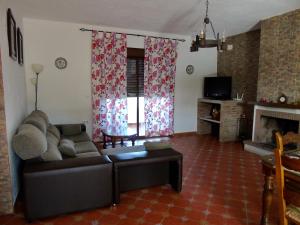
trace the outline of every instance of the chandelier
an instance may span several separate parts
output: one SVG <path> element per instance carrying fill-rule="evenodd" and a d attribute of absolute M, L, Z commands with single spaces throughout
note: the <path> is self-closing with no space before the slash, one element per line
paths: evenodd
<path fill-rule="evenodd" d="M 195 40 L 192 41 L 190 49 L 191 52 L 194 52 L 199 50 L 199 48 L 206 48 L 217 47 L 218 52 L 219 51 L 223 51 L 225 48 L 225 42 L 226 40 L 224 32 L 221 39 L 220 40 L 219 33 L 216 34 L 212 23 L 208 16 L 208 7 L 209 3 L 208 0 L 206 0 L 206 14 L 203 23 L 203 28 L 200 32 L 200 34 L 196 35 Z M 207 30 L 207 26 L 209 26 L 209 24 L 211 28 L 213 33 L 214 39 L 206 39 Z"/>

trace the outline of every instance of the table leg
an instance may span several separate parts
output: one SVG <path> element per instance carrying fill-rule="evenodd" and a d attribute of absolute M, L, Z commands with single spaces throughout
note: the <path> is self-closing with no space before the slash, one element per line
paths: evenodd
<path fill-rule="evenodd" d="M 270 214 L 273 197 L 274 187 L 274 175 L 273 177 L 271 173 L 266 173 L 265 176 L 265 181 L 263 194 L 262 201 L 262 212 L 261 225 L 268 225 L 270 220 Z"/>
<path fill-rule="evenodd" d="M 103 148 L 106 149 L 106 136 L 103 132 Z"/>
<path fill-rule="evenodd" d="M 135 145 L 136 136 L 134 136 L 130 138 L 131 142 L 132 142 L 132 146 L 136 146 Z"/>
<path fill-rule="evenodd" d="M 114 137 L 111 138 L 112 144 L 112 148 L 115 148 L 116 140 L 116 138 Z"/>
<path fill-rule="evenodd" d="M 121 146 L 125 145 L 124 144 L 124 141 L 122 137 L 121 139 Z"/>

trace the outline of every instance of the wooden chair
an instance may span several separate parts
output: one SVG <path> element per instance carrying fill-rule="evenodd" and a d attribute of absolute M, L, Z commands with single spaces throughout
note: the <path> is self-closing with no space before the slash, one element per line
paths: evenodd
<path fill-rule="evenodd" d="M 293 193 L 298 190 L 300 192 L 299 188 L 293 188 L 293 180 L 287 177 L 288 174 L 286 170 L 289 169 L 294 169 L 290 172 L 297 174 L 297 170 L 300 165 L 300 159 L 290 159 L 286 158 L 283 154 L 284 145 L 291 143 L 300 143 L 300 134 L 296 134 L 290 132 L 283 136 L 277 131 L 276 138 L 277 146 L 275 150 L 275 158 L 276 174 L 276 178 L 278 190 L 278 196 L 279 196 L 278 200 L 279 208 L 280 225 L 286 225 L 290 222 L 294 224 L 300 225 L 300 205 L 294 206 L 293 201 L 289 202 L 290 198 L 287 197 L 290 190 L 292 194 Z M 296 199 L 293 196 L 292 199 Z M 286 176 L 284 175 L 286 171 Z"/>

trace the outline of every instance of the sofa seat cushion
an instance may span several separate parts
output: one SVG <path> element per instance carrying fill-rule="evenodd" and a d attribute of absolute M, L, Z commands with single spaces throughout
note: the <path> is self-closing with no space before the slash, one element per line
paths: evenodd
<path fill-rule="evenodd" d="M 90 142 L 81 142 L 75 143 L 75 148 L 76 154 L 84 153 L 89 152 L 98 152 L 97 148 L 96 147 L 93 143 L 89 141 Z"/>
<path fill-rule="evenodd" d="M 13 147 L 16 153 L 21 159 L 26 160 L 35 158 L 41 156 L 42 153 L 46 152 L 47 148 L 47 140 L 45 135 L 38 128 L 33 125 L 29 124 L 22 124 L 19 128 L 17 132 L 13 137 L 12 141 Z"/>
<path fill-rule="evenodd" d="M 48 142 L 47 149 L 47 151 L 42 154 L 41 157 L 45 162 L 56 161 L 62 160 L 62 156 L 57 146 L 50 142 Z"/>
<path fill-rule="evenodd" d="M 33 114 L 29 115 L 26 119 L 25 117 L 24 124 L 29 124 L 33 125 L 39 129 L 40 129 L 43 134 L 46 134 L 47 126 L 47 125 L 44 119 L 41 117 L 37 115 Z"/>
<path fill-rule="evenodd" d="M 84 158 L 91 157 L 101 156 L 99 152 L 84 152 L 86 153 L 81 153 L 76 155 L 76 157 L 80 158 Z"/>
<path fill-rule="evenodd" d="M 75 142 L 75 143 L 78 142 L 89 142 L 90 140 L 90 139 L 86 132 L 81 132 L 80 134 L 74 135 L 63 136 L 64 138 L 69 139 Z"/>
<path fill-rule="evenodd" d="M 76 157 L 75 145 L 73 141 L 68 139 L 62 139 L 61 141 L 60 139 L 59 149 L 62 154 L 66 156 L 72 157 Z"/>
<path fill-rule="evenodd" d="M 113 155 L 121 153 L 126 153 L 133 152 L 146 151 L 145 146 L 141 145 L 139 146 L 131 146 L 127 147 L 125 146 L 114 148 L 105 149 L 101 149 L 100 151 L 102 155 Z"/>

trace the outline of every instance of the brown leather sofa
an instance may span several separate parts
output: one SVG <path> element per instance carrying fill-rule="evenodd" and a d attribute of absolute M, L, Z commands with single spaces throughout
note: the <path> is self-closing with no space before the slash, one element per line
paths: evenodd
<path fill-rule="evenodd" d="M 165 184 L 170 184 L 177 192 L 181 192 L 182 182 L 182 154 L 172 149 L 154 150 L 124 153 L 120 153 L 113 155 L 100 155 L 100 154 L 85 132 L 85 126 L 76 124 L 62 125 L 56 125 L 56 127 L 50 124 L 45 113 L 38 111 L 31 114 L 20 127 L 13 139 L 13 145 L 17 154 L 24 160 L 23 179 L 23 189 L 25 201 L 25 215 L 28 221 L 73 212 L 91 209 L 106 206 L 120 202 L 120 193 L 136 189 Z M 71 158 L 65 155 L 60 148 L 60 142 L 64 139 L 68 139 L 74 141 L 74 150 L 76 154 Z"/>

